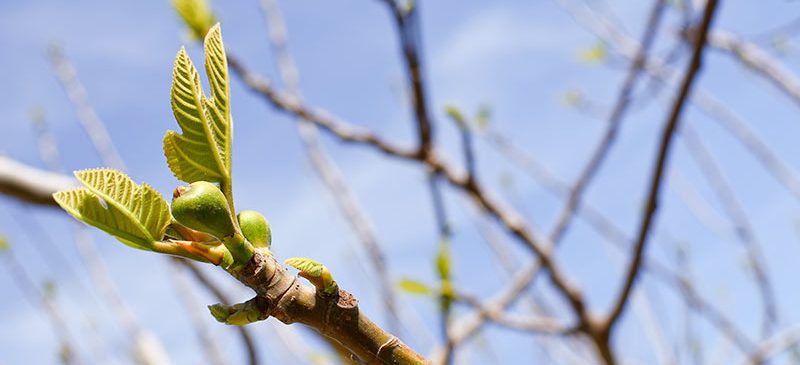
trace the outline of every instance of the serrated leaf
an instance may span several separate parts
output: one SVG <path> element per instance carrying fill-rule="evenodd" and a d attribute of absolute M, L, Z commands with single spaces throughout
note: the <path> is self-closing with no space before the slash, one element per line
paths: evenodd
<path fill-rule="evenodd" d="M 197 70 L 183 48 L 179 52 L 175 60 L 171 98 L 171 104 L 175 118 L 181 129 L 182 135 L 169 130 L 164 138 L 164 150 L 169 167 L 178 179 L 190 183 L 202 180 L 230 184 L 230 163 L 231 127 L 228 103 L 227 67 L 218 24 L 209 31 L 207 38 L 207 51 L 212 52 L 207 61 L 212 88 L 212 96 L 209 100 L 204 95 Z"/>
<path fill-rule="evenodd" d="M 292 258 L 285 260 L 285 263 L 299 270 L 301 276 L 307 279 L 318 289 L 327 294 L 331 294 L 338 291 L 338 286 L 328 268 L 319 262 L 308 258 Z"/>
<path fill-rule="evenodd" d="M 285 263 L 306 274 L 310 276 L 317 277 L 321 277 L 323 270 L 327 270 L 324 265 L 317 261 L 307 258 L 291 258 L 286 260 L 285 259 Z"/>
<path fill-rule="evenodd" d="M 58 192 L 53 195 L 57 203 L 70 214 L 83 222 L 96 227 L 114 236 L 127 245 L 144 250 L 151 250 L 153 243 L 163 237 L 171 219 L 168 205 L 161 195 L 147 184 L 138 185 L 122 172 L 110 169 L 94 169 L 74 172 L 76 176 L 86 187 Z"/>
<path fill-rule="evenodd" d="M 433 290 L 428 286 L 426 284 L 416 280 L 410 279 L 401 279 L 397 284 L 399 289 L 411 294 L 425 295 L 429 295 L 433 293 Z"/>
<path fill-rule="evenodd" d="M 223 118 L 213 119 L 214 125 L 220 132 L 218 140 L 230 144 L 231 131 L 232 125 L 230 115 L 230 108 L 229 104 L 230 98 L 227 58 L 222 40 L 220 24 L 216 23 L 209 31 L 205 38 L 204 44 L 205 56 L 205 67 L 209 82 L 211 91 L 211 104 L 216 106 L 216 112 Z M 226 153 L 227 163 L 229 165 L 229 154 Z M 229 150 L 226 146 L 225 153 Z"/>

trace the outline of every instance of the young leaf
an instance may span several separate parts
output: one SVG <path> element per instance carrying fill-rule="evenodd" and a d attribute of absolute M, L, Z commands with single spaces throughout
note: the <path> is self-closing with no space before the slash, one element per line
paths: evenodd
<path fill-rule="evenodd" d="M 164 151 L 170 168 L 178 179 L 190 183 L 203 180 L 220 183 L 230 187 L 231 148 L 232 128 L 229 107 L 227 64 L 218 23 L 212 27 L 206 36 L 206 67 L 212 90 L 212 98 L 206 98 L 202 89 L 198 72 L 183 48 L 179 52 L 175 60 L 171 98 L 172 110 L 182 131 L 182 135 L 169 130 L 164 138 Z"/>
<path fill-rule="evenodd" d="M 608 53 L 606 44 L 602 42 L 597 42 L 593 47 L 586 50 L 581 51 L 578 56 L 579 60 L 585 63 L 599 63 L 607 59 Z"/>
<path fill-rule="evenodd" d="M 317 289 L 321 290 L 326 294 L 332 294 L 338 290 L 338 286 L 327 267 L 317 261 L 307 258 L 292 258 L 285 260 L 285 263 L 299 270 L 301 276 L 309 280 Z"/>
<path fill-rule="evenodd" d="M 408 293 L 422 295 L 429 295 L 434 292 L 430 287 L 423 283 L 419 281 L 411 279 L 403 279 L 398 282 L 398 287 L 402 290 Z"/>
<path fill-rule="evenodd" d="M 148 185 L 138 185 L 122 172 L 109 169 L 93 169 L 74 172 L 75 176 L 87 187 L 58 192 L 53 195 L 57 203 L 70 214 L 83 222 L 96 227 L 114 236 L 127 245 L 144 250 L 152 250 L 153 242 L 160 240 L 165 233 L 171 219 L 168 205 L 158 192 Z"/>

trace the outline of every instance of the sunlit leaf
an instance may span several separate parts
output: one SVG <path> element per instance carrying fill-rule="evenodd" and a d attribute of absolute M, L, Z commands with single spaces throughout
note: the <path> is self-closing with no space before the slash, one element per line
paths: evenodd
<path fill-rule="evenodd" d="M 416 280 L 410 279 L 401 279 L 397 284 L 399 289 L 411 294 L 426 295 L 433 294 L 434 290 L 424 283 Z"/>
<path fill-rule="evenodd" d="M 338 286 L 334 280 L 332 275 L 326 266 L 319 262 L 308 258 L 292 258 L 285 260 L 285 263 L 299 270 L 301 276 L 309 280 L 314 286 L 328 294 L 330 294 L 338 290 Z"/>
<path fill-rule="evenodd" d="M 602 42 L 598 42 L 596 45 L 586 50 L 581 51 L 578 55 L 579 60 L 586 63 L 598 63 L 605 60 L 608 54 L 606 44 Z"/>
<path fill-rule="evenodd" d="M 292 258 L 285 260 L 285 263 L 306 274 L 310 276 L 317 277 L 321 276 L 323 271 L 327 270 L 324 265 L 317 261 L 307 258 Z"/>
<path fill-rule="evenodd" d="M 8 250 L 9 248 L 10 250 L 10 245 L 8 241 L 5 237 L 1 236 L 0 237 L 0 252 L 3 252 Z"/>
<path fill-rule="evenodd" d="M 110 169 L 79 170 L 74 174 L 86 187 L 58 192 L 53 195 L 56 201 L 62 208 L 81 221 L 104 231 L 114 236 L 124 243 L 136 248 L 150 250 L 154 242 L 162 238 L 171 220 L 168 205 L 161 195 L 147 184 L 138 185 L 122 172 Z"/>

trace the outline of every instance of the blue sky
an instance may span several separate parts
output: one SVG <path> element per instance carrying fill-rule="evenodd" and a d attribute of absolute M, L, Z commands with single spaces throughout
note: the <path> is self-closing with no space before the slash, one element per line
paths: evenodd
<path fill-rule="evenodd" d="M 189 40 L 167 1 L 137 2 L 0 0 L 0 124 L 0 152 L 26 163 L 42 168 L 29 118 L 31 108 L 41 107 L 59 145 L 64 165 L 69 171 L 101 165 L 47 61 L 46 48 L 55 41 L 74 65 L 135 181 L 147 181 L 166 196 L 178 184 L 166 167 L 160 144 L 165 130 L 176 128 L 168 103 L 172 59 L 182 44 L 198 64 L 203 51 Z M 458 135 L 443 113 L 445 104 L 454 104 L 471 114 L 483 104 L 492 106 L 492 125 L 563 179 L 574 180 L 604 128 L 604 119 L 586 115 L 562 103 L 565 91 L 577 90 L 604 109 L 613 102 L 626 67 L 582 63 L 577 55 L 598 41 L 552 1 L 421 1 L 425 63 L 441 152 L 454 164 L 460 163 Z M 235 124 L 234 181 L 237 208 L 261 210 L 272 222 L 275 250 L 281 257 L 310 256 L 327 263 L 343 286 L 358 296 L 364 311 L 383 324 L 384 318 L 365 255 L 305 156 L 291 118 L 274 111 L 232 78 L 232 105 Z M 303 94 L 310 103 L 405 146 L 414 142 L 415 132 L 405 100 L 404 77 L 392 21 L 379 1 L 357 0 L 317 1 L 281 1 L 288 27 L 290 46 L 299 67 Z M 322 139 L 369 215 L 387 253 L 393 279 L 411 277 L 433 283 L 436 234 L 424 170 L 411 163 L 390 160 L 367 149 L 345 145 L 323 134 Z M 755 338 L 760 324 L 760 300 L 750 278 L 743 270 L 743 251 L 730 233 L 719 236 L 698 221 L 678 194 L 688 186 L 708 201 L 712 210 L 724 215 L 714 194 L 678 140 L 670 160 L 670 183 L 664 192 L 656 230 L 660 233 L 648 252 L 672 264 L 677 241 L 687 251 L 695 284 Z M 71 315 L 68 321 L 82 356 L 92 355 L 91 338 L 99 338 L 125 364 L 128 342 L 110 315 L 85 288 L 91 286 L 72 241 L 73 221 L 52 208 L 31 208 L 0 196 L 0 230 L 37 281 L 55 280 L 59 306 Z M 798 202 L 734 138 L 692 107 L 684 120 L 700 132 L 742 202 L 766 253 L 769 270 L 780 298 L 781 329 L 800 321 L 800 298 L 797 294 Z M 91 233 L 115 281 L 139 321 L 160 338 L 175 364 L 201 363 L 204 356 L 173 285 L 167 259 L 132 250 L 99 233 Z M 711 50 L 698 86 L 719 99 L 750 125 L 790 166 L 797 167 L 798 106 L 728 56 Z M 644 189 L 665 109 L 663 102 L 653 101 L 628 113 L 620 137 L 586 198 L 631 234 L 637 225 Z M 41 309 L 30 305 L 5 271 L 0 277 L 5 300 L 0 300 L 0 364 L 56 363 L 57 342 Z M 558 260 L 572 280 L 580 284 L 594 310 L 606 309 L 619 283 L 620 267 L 596 233 L 578 219 L 558 253 Z M 501 287 L 505 278 L 478 233 L 473 207 L 460 193 L 446 193 L 449 215 L 454 224 L 455 275 L 459 288 L 487 296 Z M 561 204 L 478 138 L 478 164 L 482 180 L 504 203 L 517 208 L 538 232 L 547 232 L 554 221 Z M 275 80 L 276 75 L 257 1 L 213 3 L 222 24 L 225 42 L 249 67 Z M 723 1 L 715 27 L 744 36 L 754 35 L 790 20 L 800 9 L 800 2 L 771 0 L 757 2 Z M 287 329 L 270 322 L 251 326 L 261 340 L 263 357 L 271 363 L 302 362 L 327 350 L 295 325 Z M 545 356 L 526 336 L 492 327 L 460 355 L 465 363 L 487 363 L 492 352 L 511 364 Z M 400 294 L 409 328 L 400 337 L 424 353 L 438 342 L 434 302 L 428 299 Z M 674 292 L 646 277 L 643 287 L 671 346 L 683 347 L 684 313 Z M 629 313 L 614 344 L 635 363 L 651 363 L 654 350 L 636 315 Z M 648 1 L 589 1 L 637 39 L 649 8 Z M 730 362 L 739 357 L 702 319 L 692 320 L 709 357 L 719 353 Z M 205 318 L 225 353 L 237 363 L 243 358 L 233 331 Z M 310 347 L 298 350 L 302 359 L 287 358 L 277 330 L 298 332 Z M 678 17 L 671 9 L 655 51 L 662 56 L 672 45 Z M 214 276 L 241 300 L 250 294 L 221 275 Z M 506 236 L 508 248 L 525 264 L 531 257 Z M 42 256 L 36 244 L 56 249 L 65 259 Z M 797 73 L 797 52 L 779 60 Z M 200 289 L 199 310 L 214 300 Z M 18 219 L 31 219 L 39 229 L 26 228 Z"/>

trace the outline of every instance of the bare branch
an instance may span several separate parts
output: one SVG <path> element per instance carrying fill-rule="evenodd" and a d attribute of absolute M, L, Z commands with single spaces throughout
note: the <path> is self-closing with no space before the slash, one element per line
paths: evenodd
<path fill-rule="evenodd" d="M 0 156 L 0 193 L 11 196 L 26 202 L 35 204 L 56 206 L 55 201 L 51 195 L 56 191 L 69 189 L 77 185 L 77 181 L 70 177 L 64 175 L 33 168 L 22 164 L 4 156 Z"/>
<path fill-rule="evenodd" d="M 765 311 L 762 327 L 763 333 L 768 334 L 779 320 L 774 288 L 766 270 L 766 260 L 759 241 L 744 209 L 740 204 L 733 190 L 726 180 L 719 167 L 700 138 L 694 130 L 687 125 L 681 131 L 682 139 L 690 151 L 690 155 L 698 165 L 702 173 L 712 186 L 714 191 L 718 196 L 718 201 L 722 204 L 733 224 L 736 237 L 749 253 L 749 266 L 752 270 L 758 287 L 760 291 Z"/>
<path fill-rule="evenodd" d="M 206 289 L 221 303 L 227 305 L 232 305 L 233 301 L 225 294 L 223 290 L 206 275 L 194 262 L 182 258 L 172 257 L 174 262 L 186 268 L 199 283 Z M 234 326 L 244 345 L 248 360 L 248 364 L 253 365 L 259 364 L 258 356 L 255 343 L 248 327 L 242 326 Z"/>
<path fill-rule="evenodd" d="M 641 270 L 646 244 L 648 240 L 650 228 L 655 216 L 664 171 L 672 140 L 680 120 L 680 116 L 697 75 L 702 65 L 702 58 L 707 36 L 718 2 L 714 0 L 709 0 L 706 5 L 702 22 L 693 37 L 695 42 L 694 50 L 680 89 L 663 131 L 655 166 L 653 171 L 645 210 L 634 247 L 633 256 L 626 274 L 621 292 L 615 301 L 604 325 L 604 331 L 610 335 L 618 319 L 623 312 L 625 308 L 637 277 Z"/>
<path fill-rule="evenodd" d="M 752 352 L 747 355 L 747 359 L 741 362 L 742 365 L 756 365 L 764 363 L 771 357 L 797 346 L 800 344 L 800 326 L 795 326 L 782 331 L 763 341 L 756 345 Z"/>
<path fill-rule="evenodd" d="M 708 43 L 714 49 L 720 50 L 729 53 L 737 60 L 772 84 L 785 94 L 796 104 L 800 105 L 800 81 L 797 76 L 779 62 L 771 57 L 759 47 L 755 44 L 740 39 L 732 33 L 721 31 L 715 31 L 709 34 Z"/>
<path fill-rule="evenodd" d="M 480 299 L 474 296 L 464 293 L 456 293 L 457 300 L 477 309 L 479 314 L 499 325 L 519 331 L 543 334 L 558 335 L 565 335 L 575 333 L 576 327 L 566 327 L 554 319 L 548 318 L 525 316 L 515 316 L 510 314 L 495 306 L 490 308 L 484 305 Z"/>
<path fill-rule="evenodd" d="M 800 175 L 795 169 L 783 162 L 767 143 L 763 141 L 747 123 L 728 109 L 719 101 L 701 88 L 697 88 L 692 94 L 691 103 L 734 136 L 765 168 L 774 178 L 791 192 L 796 198 L 800 198 Z M 574 0 L 554 0 L 580 24 L 604 41 L 612 46 L 625 57 L 633 59 L 638 48 L 637 42 L 628 36 L 618 27 L 609 21 L 596 14 L 584 4 L 579 4 Z M 651 56 L 646 65 L 646 70 L 653 79 L 663 84 L 672 85 L 671 77 L 675 72 L 669 64 L 660 58 Z"/>

